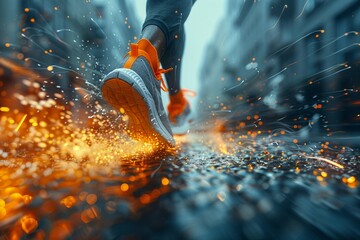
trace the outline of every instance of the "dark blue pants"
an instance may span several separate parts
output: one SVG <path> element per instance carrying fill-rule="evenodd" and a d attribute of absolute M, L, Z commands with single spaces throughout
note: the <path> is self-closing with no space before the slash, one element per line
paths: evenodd
<path fill-rule="evenodd" d="M 166 69 L 172 67 L 175 69 L 165 75 L 170 94 L 176 94 L 180 89 L 180 83 L 181 63 L 184 50 L 185 39 L 184 24 L 189 15 L 193 5 L 196 0 L 148 0 L 146 7 L 146 18 L 142 29 L 149 25 L 155 25 L 159 27 L 165 35 L 166 41 L 166 48 L 165 52 L 160 60 L 163 68 Z"/>

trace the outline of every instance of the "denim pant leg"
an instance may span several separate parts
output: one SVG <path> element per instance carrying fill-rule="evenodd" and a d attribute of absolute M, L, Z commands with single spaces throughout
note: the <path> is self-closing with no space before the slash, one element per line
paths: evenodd
<path fill-rule="evenodd" d="M 184 50 L 185 39 L 184 24 L 189 15 L 195 0 L 147 0 L 146 11 L 147 16 L 143 28 L 149 25 L 157 25 L 163 32 L 166 39 L 166 49 L 164 54 L 160 60 L 163 68 L 168 68 L 172 67 L 175 69 L 165 75 L 170 94 L 176 94 L 180 89 L 180 83 L 181 63 Z"/>

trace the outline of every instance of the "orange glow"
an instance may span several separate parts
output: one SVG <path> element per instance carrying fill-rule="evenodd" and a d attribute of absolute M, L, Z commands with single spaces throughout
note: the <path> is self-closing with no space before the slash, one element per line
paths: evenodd
<path fill-rule="evenodd" d="M 347 182 L 351 184 L 355 182 L 356 180 L 357 179 L 353 176 L 352 176 L 348 178 L 347 181 Z"/>
<path fill-rule="evenodd" d="M 73 227 L 71 223 L 65 220 L 59 220 L 61 221 L 57 221 L 52 227 L 51 233 L 50 234 L 48 238 L 51 239 L 68 239 L 73 231 Z M 45 239 L 45 235 L 44 237 L 41 239 Z M 42 238 L 37 238 L 40 239 Z"/>
<path fill-rule="evenodd" d="M 322 104 L 317 104 L 312 107 L 316 109 L 321 109 L 323 107 Z"/>
<path fill-rule="evenodd" d="M 230 154 L 228 150 L 228 147 L 223 137 L 224 134 L 222 134 L 226 131 L 224 123 L 220 121 L 216 122 L 216 125 L 214 129 L 211 133 L 211 139 L 215 140 L 214 141 L 214 147 L 219 151 L 224 154 Z"/>
<path fill-rule="evenodd" d="M 30 216 L 25 216 L 20 219 L 21 226 L 22 228 L 25 233 L 30 234 L 34 232 L 37 229 L 38 225 L 38 221 L 34 218 Z"/>
<path fill-rule="evenodd" d="M 325 172 L 321 172 L 321 176 L 325 178 L 329 175 Z"/>
<path fill-rule="evenodd" d="M 81 215 L 81 219 L 84 223 L 88 223 L 92 221 L 95 217 L 96 219 L 96 212 L 92 209 L 94 208 L 90 208 L 88 209 L 84 209 L 86 210 L 82 211 Z"/>
<path fill-rule="evenodd" d="M 71 196 L 67 196 L 69 197 L 64 197 L 66 198 L 62 199 L 60 203 L 66 207 L 66 208 L 70 208 L 75 205 L 76 201 L 75 197 Z"/>
<path fill-rule="evenodd" d="M 97 201 L 97 196 L 94 194 L 89 194 L 86 198 L 86 202 L 90 205 L 94 205 Z"/>
<path fill-rule="evenodd" d="M 4 207 L 0 207 L 0 219 L 5 217 L 7 213 L 6 209 Z"/>
<path fill-rule="evenodd" d="M 170 182 L 168 178 L 165 177 L 161 179 L 163 180 L 161 182 L 163 183 L 161 184 L 165 186 L 169 185 Z"/>
<path fill-rule="evenodd" d="M 317 180 L 321 182 L 322 181 L 324 180 L 322 176 L 317 176 Z"/>
<path fill-rule="evenodd" d="M 28 195 L 24 195 L 22 196 L 22 200 L 23 200 L 25 204 L 30 204 L 32 201 L 32 196 Z"/>
<path fill-rule="evenodd" d="M 152 198 L 148 195 L 150 194 L 144 194 L 140 197 L 140 201 L 142 204 L 146 204 L 150 203 L 151 199 Z"/>
<path fill-rule="evenodd" d="M 123 192 L 125 192 L 129 190 L 129 185 L 125 183 L 123 183 L 123 185 L 122 183 L 120 187 Z"/>
<path fill-rule="evenodd" d="M 6 107 L 0 107 L 0 111 L 3 112 L 9 112 L 10 110 L 10 108 Z"/>

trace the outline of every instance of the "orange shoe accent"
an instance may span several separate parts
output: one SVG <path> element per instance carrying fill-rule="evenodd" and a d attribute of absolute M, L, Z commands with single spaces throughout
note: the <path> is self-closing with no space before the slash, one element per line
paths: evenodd
<path fill-rule="evenodd" d="M 176 117 L 182 114 L 186 108 L 186 104 L 190 106 L 189 102 L 185 99 L 184 95 L 187 93 L 188 95 L 192 97 L 196 96 L 196 94 L 194 91 L 186 89 L 181 89 L 179 92 L 174 95 L 170 95 L 170 102 L 167 107 L 169 115 L 169 120 L 172 122 L 176 122 Z"/>
<path fill-rule="evenodd" d="M 131 68 L 136 59 L 141 56 L 145 57 L 147 59 L 151 66 L 154 74 L 157 80 L 161 81 L 161 89 L 166 92 L 168 91 L 168 88 L 167 88 L 164 80 L 161 75 L 162 73 L 166 73 L 174 69 L 172 68 L 166 69 L 161 69 L 156 48 L 151 44 L 151 42 L 146 39 L 141 39 L 135 44 L 131 44 L 129 53 L 129 58 L 124 65 L 124 68 Z"/>
<path fill-rule="evenodd" d="M 198 94 L 194 91 L 189 89 L 181 89 L 181 91 L 185 94 L 186 94 L 191 97 L 194 97 Z"/>

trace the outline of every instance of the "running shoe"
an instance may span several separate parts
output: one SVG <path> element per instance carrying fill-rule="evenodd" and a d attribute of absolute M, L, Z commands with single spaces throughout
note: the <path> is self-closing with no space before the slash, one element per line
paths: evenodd
<path fill-rule="evenodd" d="M 173 129 L 178 128 L 190 122 L 191 120 L 191 110 L 189 102 L 185 99 L 184 93 L 189 93 L 193 95 L 191 96 L 195 96 L 195 94 L 193 91 L 182 89 L 174 95 L 170 95 L 170 102 L 167 107 L 170 122 Z"/>
<path fill-rule="evenodd" d="M 164 70 L 160 68 L 157 51 L 153 45 L 146 39 L 142 39 L 136 44 L 131 44 L 131 50 L 120 65 L 122 67 L 112 71 L 102 80 L 101 89 L 104 100 L 116 109 L 125 114 L 129 117 L 127 128 L 130 137 L 137 140 L 154 144 L 160 147 L 174 147 L 175 143 L 169 121 L 162 102 L 160 89 L 167 90 L 167 89 L 161 74 L 169 71 L 173 69 Z"/>

